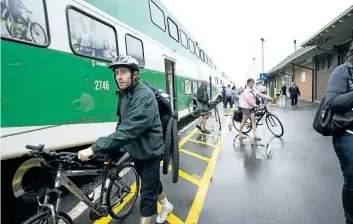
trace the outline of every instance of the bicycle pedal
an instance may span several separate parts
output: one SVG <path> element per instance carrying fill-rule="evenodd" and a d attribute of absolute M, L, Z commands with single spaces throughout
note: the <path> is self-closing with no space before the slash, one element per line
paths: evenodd
<path fill-rule="evenodd" d="M 103 217 L 104 216 L 101 216 L 96 213 L 91 209 L 90 208 L 89 216 L 90 220 L 94 221 L 99 219 Z"/>

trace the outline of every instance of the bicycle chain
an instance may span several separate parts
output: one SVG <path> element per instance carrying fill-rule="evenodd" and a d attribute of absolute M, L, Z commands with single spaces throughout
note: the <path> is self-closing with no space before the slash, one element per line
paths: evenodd
<path fill-rule="evenodd" d="M 13 136 L 27 133 L 42 130 L 57 127 L 65 125 L 80 123 L 85 121 L 92 120 L 100 118 L 109 116 L 116 115 L 116 112 L 112 113 L 90 117 L 75 121 L 69 122 L 64 123 L 56 125 L 48 126 L 40 128 L 33 129 L 25 131 L 13 133 L 5 135 L 2 135 L 0 138 L 10 137 Z"/>

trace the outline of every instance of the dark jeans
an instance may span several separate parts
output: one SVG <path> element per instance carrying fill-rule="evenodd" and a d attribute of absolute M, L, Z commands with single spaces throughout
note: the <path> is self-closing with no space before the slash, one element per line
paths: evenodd
<path fill-rule="evenodd" d="M 225 101 L 224 106 L 226 109 L 229 102 L 230 108 L 234 107 L 233 106 L 233 104 L 232 97 L 227 97 L 223 100 L 225 100 L 224 103 Z"/>
<path fill-rule="evenodd" d="M 346 219 L 346 224 L 353 224 L 353 135 L 346 133 L 340 136 L 333 137 L 333 145 L 341 166 L 341 169 L 343 174 L 344 182 L 342 192 L 342 199 L 344 211 Z"/>
<path fill-rule="evenodd" d="M 297 101 L 298 97 L 291 97 L 291 105 L 294 106 L 295 105 L 296 106 L 297 105 Z"/>

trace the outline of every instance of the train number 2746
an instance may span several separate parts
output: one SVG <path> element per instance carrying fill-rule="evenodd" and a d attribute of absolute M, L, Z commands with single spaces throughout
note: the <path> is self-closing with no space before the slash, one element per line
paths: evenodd
<path fill-rule="evenodd" d="M 95 90 L 107 90 L 105 91 L 109 90 L 109 81 L 107 81 L 95 80 Z"/>

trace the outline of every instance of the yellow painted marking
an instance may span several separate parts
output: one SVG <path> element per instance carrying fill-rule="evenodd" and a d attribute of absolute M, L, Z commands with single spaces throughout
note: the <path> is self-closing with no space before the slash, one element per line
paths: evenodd
<path fill-rule="evenodd" d="M 167 218 L 167 220 L 169 223 L 176 224 L 183 224 L 185 223 L 172 213 L 170 213 Z M 157 206 L 157 210 L 159 214 L 161 210 L 161 205 L 158 201 Z"/>
<path fill-rule="evenodd" d="M 196 133 L 197 129 L 196 128 L 193 130 L 186 136 L 180 141 L 179 142 L 178 146 L 181 147 L 185 144 L 188 139 L 189 139 Z"/>
<path fill-rule="evenodd" d="M 209 143 L 201 141 L 190 139 L 187 140 L 190 141 L 205 145 L 215 147 L 218 146 L 210 143 Z"/>
<path fill-rule="evenodd" d="M 183 171 L 179 168 L 179 170 L 178 175 L 183 178 L 189 181 L 190 182 L 195 184 L 195 185 L 199 186 L 200 182 L 201 181 L 197 179 Z M 169 164 L 168 170 L 170 171 L 172 170 L 172 166 L 170 165 Z M 163 161 L 161 161 L 160 164 L 160 166 L 163 166 Z"/>
<path fill-rule="evenodd" d="M 196 132 L 195 134 L 202 134 L 202 135 L 214 137 L 218 139 L 220 137 L 215 135 L 209 134 L 208 134 L 200 132 Z"/>
<path fill-rule="evenodd" d="M 210 161 L 210 158 L 203 156 L 187 150 L 180 148 L 179 147 L 179 151 L 192 156 L 208 162 Z"/>
<path fill-rule="evenodd" d="M 113 208 L 113 212 L 116 214 L 132 199 L 135 194 L 136 193 L 132 193 L 128 195 L 124 198 L 124 201 L 120 204 Z M 105 217 L 98 220 L 93 223 L 95 224 L 104 224 L 109 223 L 112 219 L 113 218 L 109 215 Z M 132 192 L 136 191 L 136 182 L 131 185 L 131 190 Z"/>
<path fill-rule="evenodd" d="M 223 137 L 226 133 L 228 129 L 228 127 L 224 127 L 221 135 L 220 140 L 217 145 L 211 156 L 210 162 L 209 162 L 199 186 L 199 187 L 187 218 L 185 222 L 185 223 L 190 224 L 196 224 L 198 221 L 199 216 L 204 203 L 210 182 L 211 177 L 218 157 L 219 155 L 220 149 L 222 145 Z M 230 115 L 227 119 L 227 125 L 229 122 L 229 120 L 231 116 Z M 231 114 L 233 110 L 231 110 L 229 114 Z"/>

